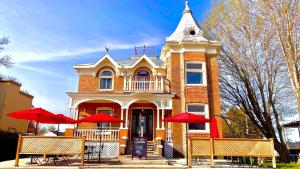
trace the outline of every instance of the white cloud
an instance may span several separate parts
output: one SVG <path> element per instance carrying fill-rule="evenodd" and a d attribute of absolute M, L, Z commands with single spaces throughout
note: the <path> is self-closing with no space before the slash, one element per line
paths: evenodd
<path fill-rule="evenodd" d="M 110 50 L 114 50 L 131 49 L 135 46 L 150 45 L 155 45 L 159 44 L 159 40 L 155 38 L 153 38 L 146 41 L 141 42 L 137 43 L 123 43 L 111 41 L 107 43 L 103 43 L 100 47 L 87 47 L 72 49 L 68 49 L 56 50 L 50 51 L 52 50 L 47 50 L 46 52 L 40 51 L 31 51 L 25 52 L 27 51 L 10 50 L 6 50 L 7 54 L 11 54 L 15 62 L 24 62 L 43 61 L 64 60 L 72 58 L 76 57 L 75 56 L 104 51 L 106 46 L 110 48 Z"/>
<path fill-rule="evenodd" d="M 36 68 L 31 66 L 27 66 L 19 64 L 16 64 L 15 67 L 22 69 L 31 71 L 43 74 L 52 76 L 60 78 L 68 78 L 68 79 L 73 81 L 76 82 L 76 79 L 68 76 L 65 76 L 65 75 L 54 72 L 48 70 Z"/>

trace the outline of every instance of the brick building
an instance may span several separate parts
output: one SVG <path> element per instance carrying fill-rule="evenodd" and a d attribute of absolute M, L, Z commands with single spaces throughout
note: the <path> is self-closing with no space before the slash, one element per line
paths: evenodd
<path fill-rule="evenodd" d="M 166 117 L 184 112 L 188 112 L 204 116 L 208 118 L 220 114 L 220 100 L 218 84 L 218 75 L 217 54 L 221 44 L 216 41 L 211 41 L 205 38 L 202 31 L 194 18 L 187 2 L 182 17 L 174 33 L 167 37 L 159 57 L 155 56 L 151 48 L 143 47 L 141 49 L 136 48 L 134 53 L 129 59 L 123 60 L 115 60 L 108 53 L 98 61 L 92 64 L 82 64 L 73 66 L 79 75 L 78 92 L 68 92 L 70 99 L 70 116 L 78 119 L 92 115 L 99 112 L 104 112 L 124 120 L 124 123 L 118 124 L 103 124 L 102 128 L 107 131 L 108 137 L 117 140 L 117 146 L 120 151 L 119 154 L 126 153 L 131 141 L 133 137 L 138 136 L 147 137 L 147 140 L 154 145 L 156 150 L 163 149 L 166 156 L 180 156 L 185 154 L 185 124 L 168 124 L 160 121 Z M 75 132 L 74 135 L 81 136 L 87 136 L 91 139 L 98 139 L 96 133 L 101 124 L 87 123 L 80 123 L 74 131 L 67 130 L 67 132 Z M 208 124 L 189 124 L 188 129 L 188 135 L 197 135 L 200 137 L 209 137 L 210 130 Z M 221 119 L 217 118 L 218 122 L 220 135 L 222 135 Z"/>

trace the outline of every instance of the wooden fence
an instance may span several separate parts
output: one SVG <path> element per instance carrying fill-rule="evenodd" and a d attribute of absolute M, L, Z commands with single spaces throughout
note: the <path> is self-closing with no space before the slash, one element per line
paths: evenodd
<path fill-rule="evenodd" d="M 188 164 L 190 168 L 192 165 L 192 157 L 209 157 L 211 160 L 211 166 L 215 165 L 214 164 L 214 156 L 221 156 L 244 157 L 251 157 L 268 158 L 272 158 L 273 168 L 276 168 L 276 163 L 274 151 L 274 146 L 273 139 L 248 139 L 226 138 L 212 139 L 206 138 L 208 139 L 202 138 L 196 138 L 190 137 L 188 140 L 188 145 L 189 155 Z"/>
<path fill-rule="evenodd" d="M 19 135 L 17 151 L 16 155 L 15 166 L 19 166 L 19 155 L 21 154 L 34 155 L 44 155 L 42 156 L 51 155 L 62 155 L 66 156 L 79 155 L 81 156 L 81 165 L 84 165 L 84 158 L 85 140 L 84 138 L 72 137 L 56 136 L 52 137 L 44 136 L 23 136 Z"/>

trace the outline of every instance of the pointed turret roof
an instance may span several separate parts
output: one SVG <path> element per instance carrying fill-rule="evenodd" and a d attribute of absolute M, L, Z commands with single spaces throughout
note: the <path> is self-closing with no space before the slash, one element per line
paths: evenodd
<path fill-rule="evenodd" d="M 207 42 L 208 40 L 203 37 L 203 32 L 200 28 L 200 27 L 197 23 L 192 14 L 192 10 L 190 9 L 188 1 L 186 1 L 185 4 L 185 8 L 182 14 L 182 17 L 176 29 L 166 40 L 169 42 L 174 41 L 174 42 L 187 41 L 203 41 Z"/>

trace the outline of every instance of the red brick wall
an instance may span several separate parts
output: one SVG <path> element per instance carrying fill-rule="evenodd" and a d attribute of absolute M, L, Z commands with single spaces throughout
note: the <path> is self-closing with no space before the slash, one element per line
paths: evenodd
<path fill-rule="evenodd" d="M 173 101 L 172 110 L 172 115 L 174 115 L 178 114 L 182 112 L 182 108 L 181 103 L 182 102 L 181 97 L 181 78 L 183 77 L 180 77 L 180 54 L 178 53 L 172 53 L 172 54 L 169 60 L 168 66 L 170 66 L 170 70 L 171 76 L 170 74 L 171 86 L 171 90 L 176 94 L 172 101 Z M 173 124 L 173 138 L 174 152 L 174 156 L 178 157 L 181 156 L 181 155 L 183 151 L 183 147 L 182 128 L 182 124 L 174 123 Z"/>
<path fill-rule="evenodd" d="M 222 119 L 223 118 L 217 117 L 221 115 L 221 105 L 219 89 L 218 73 L 218 69 L 217 56 L 216 54 L 212 55 L 207 55 L 207 66 L 208 82 L 210 85 L 208 86 L 209 94 L 209 109 L 211 117 L 215 115 L 216 115 L 219 132 L 220 137 L 222 137 Z"/>
<path fill-rule="evenodd" d="M 185 86 L 185 99 L 186 103 L 203 103 L 207 104 L 208 102 L 208 91 L 207 86 Z M 191 61 L 199 61 L 206 62 L 206 58 L 204 53 L 202 52 L 185 52 L 184 55 L 184 62 Z M 211 84 L 207 83 L 208 86 Z M 186 78 L 185 77 L 181 77 L 184 78 Z M 185 74 L 183 75 L 185 76 Z"/>
<path fill-rule="evenodd" d="M 122 93 L 123 91 L 123 85 L 124 83 L 123 78 L 124 80 L 123 76 L 116 76 L 116 73 L 114 73 L 114 83 L 113 90 L 111 91 L 100 91 L 99 88 L 99 71 L 100 71 L 105 68 L 108 68 L 106 67 L 102 67 L 98 72 L 95 77 L 90 75 L 80 75 L 79 78 L 78 92 L 81 93 Z"/>
<path fill-rule="evenodd" d="M 116 115 L 117 118 L 121 118 L 121 108 L 119 104 L 115 103 L 81 103 L 78 110 L 79 112 L 79 116 L 86 115 L 84 116 L 94 115 L 96 112 L 97 108 L 102 107 L 109 107 L 113 109 L 113 114 Z M 94 123 L 79 123 L 78 126 L 78 128 L 92 128 L 96 127 L 96 124 Z M 112 127 L 120 127 L 120 124 L 114 123 L 112 123 Z"/>

